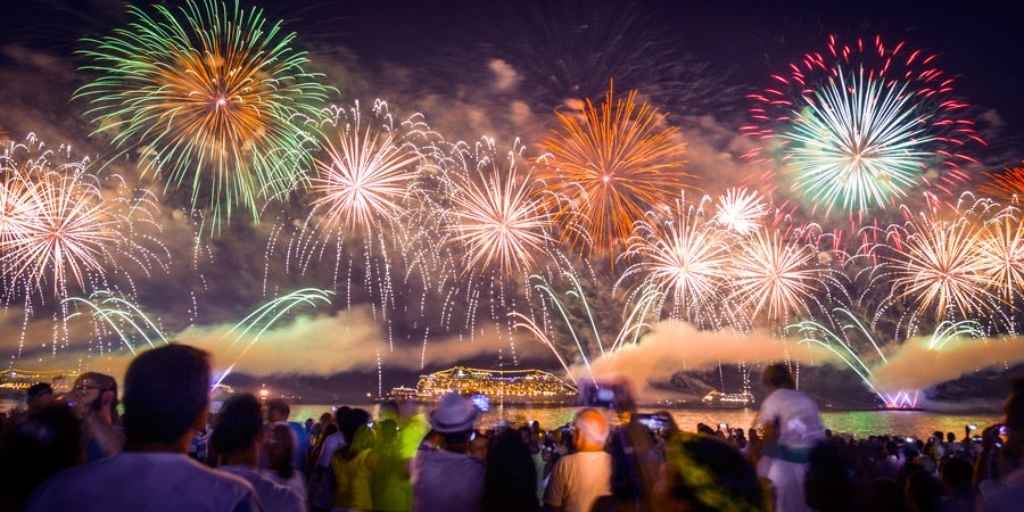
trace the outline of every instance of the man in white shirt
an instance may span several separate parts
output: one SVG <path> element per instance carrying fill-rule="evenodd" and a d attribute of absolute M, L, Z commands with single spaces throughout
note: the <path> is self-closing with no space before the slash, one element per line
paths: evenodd
<path fill-rule="evenodd" d="M 599 497 L 611 494 L 612 456 L 603 450 L 610 431 L 607 420 L 601 411 L 593 408 L 583 408 L 577 414 L 572 426 L 573 441 L 577 451 L 558 460 L 553 469 L 544 496 L 545 510 L 557 512 L 588 512 Z"/>
<path fill-rule="evenodd" d="M 810 451 L 825 438 L 824 428 L 817 405 L 811 398 L 795 389 L 795 382 L 789 367 L 783 364 L 771 364 L 765 370 L 762 377 L 762 383 L 771 390 L 761 405 L 759 417 L 765 429 L 765 449 L 757 467 L 758 475 L 771 481 L 775 489 L 775 509 L 779 512 L 810 512 L 804 493 L 804 483 L 809 463 Z"/>
<path fill-rule="evenodd" d="M 189 458 L 186 451 L 196 429 L 206 424 L 210 375 L 210 360 L 206 352 L 189 346 L 174 343 L 142 353 L 133 360 L 125 375 L 125 452 L 54 475 L 34 492 L 25 510 L 31 512 L 142 510 L 152 512 L 175 511 L 204 512 L 208 511 L 257 512 L 263 509 L 251 484 L 236 476 L 217 472 Z"/>

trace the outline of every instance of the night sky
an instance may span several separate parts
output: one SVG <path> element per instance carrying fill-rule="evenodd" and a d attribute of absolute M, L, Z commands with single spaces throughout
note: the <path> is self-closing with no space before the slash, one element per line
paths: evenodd
<path fill-rule="evenodd" d="M 298 33 L 293 46 L 309 52 L 310 66 L 340 91 L 332 100 L 341 105 L 385 99 L 398 119 L 419 112 L 429 125 L 449 139 L 473 141 L 487 135 L 506 148 L 517 138 L 532 148 L 552 129 L 554 110 L 564 111 L 569 100 L 603 95 L 611 76 L 618 92 L 636 88 L 657 107 L 669 112 L 669 122 L 682 127 L 690 145 L 689 171 L 704 176 L 707 192 L 720 191 L 746 172 L 737 155 L 745 144 L 736 130 L 748 121 L 746 95 L 771 85 L 768 77 L 808 52 L 824 51 L 828 35 L 900 42 L 938 54 L 938 66 L 955 78 L 955 94 L 971 104 L 971 116 L 989 145 L 973 154 L 990 173 L 1019 163 L 1024 154 L 1024 106 L 1020 100 L 1024 75 L 1024 46 L 1020 42 L 1020 17 L 1010 3 L 828 2 L 669 1 L 609 2 L 324 1 L 242 2 L 263 7 L 268 20 L 284 19 L 286 30 Z M 493 361 L 526 360 L 557 368 L 546 346 L 522 340 L 513 348 L 497 334 L 503 330 L 482 320 L 477 334 L 439 329 L 434 318 L 417 312 L 419 288 L 398 291 L 397 304 L 387 323 L 370 298 L 357 292 L 347 308 L 341 289 L 333 305 L 264 340 L 245 357 L 242 369 L 253 373 L 292 372 L 319 375 L 391 365 L 413 371 L 424 365 L 434 369 L 460 360 Z M 302 286 L 321 286 L 334 269 L 326 263 L 302 276 L 284 272 L 280 249 L 269 251 L 287 216 L 265 218 L 257 225 L 242 217 L 216 238 L 205 240 L 196 266 L 194 227 L 173 212 L 181 208 L 173 193 L 162 202 L 163 243 L 172 260 L 168 272 L 137 279 L 137 299 L 172 334 L 192 326 L 187 337 L 230 359 L 237 351 L 217 344 L 230 325 L 272 295 Z M 53 144 L 70 143 L 78 156 L 101 160 L 114 152 L 103 141 L 87 137 L 92 127 L 83 114 L 86 106 L 70 97 L 91 75 L 75 70 L 87 62 L 77 54 L 83 37 L 101 37 L 127 22 L 122 2 L 35 0 L 4 5 L 0 29 L 0 130 L 15 140 L 33 132 Z M 116 373 L 123 365 L 124 350 L 116 341 L 52 343 L 53 303 L 38 304 L 22 339 L 23 314 L 17 300 L 6 308 L 0 351 L 15 366 L 96 366 Z M 89 337 L 85 327 L 73 327 L 74 334 Z M 511 107 L 526 104 L 526 112 Z"/>

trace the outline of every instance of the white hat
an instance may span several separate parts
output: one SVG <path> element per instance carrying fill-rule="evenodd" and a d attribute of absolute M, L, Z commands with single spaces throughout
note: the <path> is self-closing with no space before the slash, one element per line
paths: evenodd
<path fill-rule="evenodd" d="M 473 429 L 479 413 L 478 409 L 472 405 L 469 400 L 456 393 L 450 393 L 443 396 L 439 401 L 437 408 L 429 413 L 429 419 L 432 429 L 440 433 L 455 433 L 468 431 Z"/>

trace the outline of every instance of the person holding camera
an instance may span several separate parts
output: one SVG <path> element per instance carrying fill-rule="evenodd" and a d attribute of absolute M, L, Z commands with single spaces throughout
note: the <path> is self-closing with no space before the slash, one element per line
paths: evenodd
<path fill-rule="evenodd" d="M 1024 501 L 1024 441 L 1024 377 L 1017 377 L 1012 381 L 1013 389 L 1004 406 L 1005 424 L 990 426 L 983 431 L 981 437 L 981 451 L 976 461 L 974 476 L 974 485 L 977 495 L 977 511 L 989 512 L 1018 511 Z M 1002 436 L 1006 437 L 1005 443 L 1002 442 Z"/>
<path fill-rule="evenodd" d="M 74 383 L 73 392 L 79 403 L 77 405 L 82 412 L 82 440 L 84 448 L 84 462 L 89 462 L 119 453 L 123 450 L 125 440 L 123 433 L 117 428 L 118 416 L 116 408 L 118 401 L 117 381 L 111 376 L 94 372 L 88 372 L 80 375 Z"/>

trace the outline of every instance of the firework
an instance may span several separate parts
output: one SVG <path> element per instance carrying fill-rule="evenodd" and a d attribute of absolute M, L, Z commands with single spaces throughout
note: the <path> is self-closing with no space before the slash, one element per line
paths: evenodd
<path fill-rule="evenodd" d="M 745 235 L 750 233 L 761 225 L 761 221 L 768 212 L 768 208 L 760 194 L 755 191 L 735 188 L 730 188 L 719 199 L 715 216 L 715 221 L 732 231 L 740 235 Z"/>
<path fill-rule="evenodd" d="M 811 247 L 787 241 L 779 232 L 760 229 L 740 245 L 740 251 L 735 257 L 729 278 L 737 304 L 753 318 L 764 312 L 769 320 L 785 322 L 791 315 L 810 311 L 809 304 L 816 301 L 815 295 L 831 275 L 828 271 L 815 267 L 818 255 Z"/>
<path fill-rule="evenodd" d="M 634 222 L 643 218 L 648 211 L 665 209 L 688 186 L 686 182 L 691 176 L 682 171 L 685 144 L 677 140 L 677 129 L 665 126 L 663 115 L 646 103 L 636 106 L 636 91 L 632 91 L 626 98 L 615 101 L 610 87 L 599 110 L 588 100 L 584 108 L 582 121 L 573 115 L 557 113 L 562 126 L 542 143 L 550 155 L 538 160 L 543 171 L 540 176 L 553 196 L 560 199 L 554 219 L 565 226 L 581 225 L 562 232 L 573 246 L 582 249 L 589 240 L 591 251 L 610 254 L 615 246 L 628 238 L 632 232 Z"/>
<path fill-rule="evenodd" d="M 899 251 L 888 260 L 891 267 L 892 301 L 905 301 L 912 309 L 913 324 L 921 316 L 930 313 L 935 320 L 969 318 L 973 315 L 986 315 L 994 297 L 987 289 L 985 272 L 992 269 L 979 254 L 979 249 L 984 246 L 984 232 L 962 215 L 951 221 L 939 220 L 922 215 L 919 220 L 912 219 L 903 227 L 892 227 L 890 235 Z"/>
<path fill-rule="evenodd" d="M 691 207 L 680 201 L 677 205 L 674 221 L 638 223 L 636 236 L 631 237 L 627 253 L 631 260 L 637 260 L 623 275 L 623 279 L 634 274 L 644 276 L 640 288 L 651 288 L 674 300 L 673 310 L 680 310 L 686 320 L 699 325 L 709 318 L 715 318 L 722 308 L 723 301 L 722 290 L 727 289 L 733 239 L 730 233 L 704 221 L 691 211 Z"/>
<path fill-rule="evenodd" d="M 967 104 L 952 98 L 952 79 L 934 66 L 934 56 L 908 49 L 903 43 L 888 47 L 877 37 L 873 45 L 860 39 L 854 45 L 842 45 L 832 37 L 827 52 L 807 54 L 800 63 L 791 64 L 789 75 L 773 75 L 776 84 L 762 93 L 750 95 L 756 105 L 750 110 L 754 123 L 742 129 L 765 143 L 747 156 L 777 168 L 792 193 L 827 215 L 833 212 L 858 213 L 895 206 L 913 190 L 923 187 L 933 194 L 950 194 L 969 177 L 960 166 L 974 160 L 962 151 L 968 142 L 984 143 L 973 130 L 973 123 L 963 117 Z"/>
<path fill-rule="evenodd" d="M 1024 167 L 1007 167 L 1002 174 L 989 173 L 987 172 L 981 173 L 990 178 L 988 182 L 982 184 L 978 187 L 978 191 L 991 196 L 1007 203 L 1017 203 L 1024 194 Z"/>
<path fill-rule="evenodd" d="M 547 243 L 550 217 L 542 207 L 542 203 L 529 172 L 521 173 L 516 166 L 517 151 L 509 152 L 507 168 L 500 165 L 492 143 L 486 143 L 488 155 L 477 159 L 477 172 L 460 181 L 454 196 L 456 225 L 451 227 L 456 233 L 450 241 L 465 246 L 469 267 L 480 265 L 490 267 L 492 263 L 506 275 L 512 274 L 513 269 L 523 272 L 528 270 L 532 263 L 534 254 L 542 254 Z"/>
<path fill-rule="evenodd" d="M 373 107 L 374 121 L 382 121 L 380 126 L 370 123 L 363 127 L 358 105 L 352 110 L 353 123 L 348 123 L 341 110 L 335 108 L 329 109 L 326 124 L 337 131 L 337 146 L 333 140 L 325 140 L 326 158 L 317 160 L 318 176 L 314 178 L 312 188 L 314 214 L 320 216 L 328 228 L 336 227 L 348 232 L 369 232 L 382 221 L 400 215 L 400 204 L 417 177 L 413 165 L 419 158 L 415 149 L 391 124 L 386 104 L 378 100 Z"/>
<path fill-rule="evenodd" d="M 1016 208 L 1011 207 L 1005 209 L 985 224 L 985 230 L 977 247 L 978 269 L 981 279 L 999 296 L 1006 302 L 1012 304 L 1015 296 L 1019 296 L 1024 287 L 1024 223 L 1021 219 L 1020 212 Z"/>
<path fill-rule="evenodd" d="M 302 70 L 308 61 L 305 54 L 289 48 L 295 34 L 283 34 L 280 23 L 269 24 L 259 9 L 243 10 L 237 2 L 214 0 L 190 0 L 175 10 L 157 4 L 151 13 L 133 6 L 128 7 L 133 23 L 99 40 L 89 41 L 95 48 L 80 52 L 95 63 L 83 68 L 100 74 L 95 80 L 78 90 L 75 97 L 88 99 L 91 105 L 87 114 L 99 125 L 95 133 L 109 133 L 118 148 L 146 147 L 156 155 L 145 163 L 142 170 L 167 175 L 168 183 L 191 189 L 191 205 L 198 208 L 201 197 L 208 198 L 215 226 L 227 220 L 237 206 L 246 208 L 256 217 L 259 197 L 275 195 L 305 183 L 304 171 L 310 164 L 299 114 L 316 115 L 316 103 L 325 100 L 328 89 L 314 81 L 319 76 Z"/>

